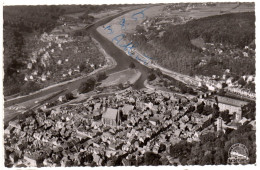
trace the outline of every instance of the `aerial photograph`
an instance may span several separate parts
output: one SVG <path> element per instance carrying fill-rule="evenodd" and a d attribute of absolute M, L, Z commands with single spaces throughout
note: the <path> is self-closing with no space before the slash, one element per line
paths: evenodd
<path fill-rule="evenodd" d="M 3 115 L 3 150 L 4 168 L 36 167 L 79 167 L 144 166 L 229 165 L 256 165 L 256 94 L 255 90 L 256 62 L 255 23 L 256 19 L 254 2 L 216 2 L 192 3 L 187 1 L 186 3 L 123 4 L 39 5 L 3 5 L 3 92 L 4 98 Z"/>

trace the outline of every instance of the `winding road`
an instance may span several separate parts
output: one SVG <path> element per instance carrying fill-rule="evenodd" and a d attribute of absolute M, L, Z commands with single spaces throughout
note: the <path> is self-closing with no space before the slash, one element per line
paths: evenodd
<path fill-rule="evenodd" d="M 113 19 L 133 10 L 139 9 L 137 8 L 134 9 L 128 10 L 112 16 L 107 17 L 98 21 L 90 26 L 89 26 L 85 28 L 88 32 L 90 36 L 97 40 L 102 47 L 106 52 L 108 54 L 112 57 L 114 58 L 117 63 L 117 66 L 105 72 L 108 74 L 120 71 L 129 68 L 130 61 L 134 63 L 136 67 L 142 74 L 138 81 L 134 84 L 134 88 L 136 89 L 140 89 L 144 87 L 144 84 L 143 84 L 147 77 L 149 70 L 150 69 L 141 64 L 136 60 L 126 55 L 123 51 L 119 49 L 111 42 L 104 37 L 99 33 L 97 32 L 96 28 L 105 24 Z M 54 85 L 51 87 L 46 88 L 39 91 L 30 95 L 18 97 L 4 102 L 4 106 L 5 108 L 16 104 L 22 103 L 29 100 L 36 99 L 43 96 L 53 93 L 54 93 L 60 90 L 65 90 L 61 95 L 74 90 L 78 88 L 81 83 L 87 80 L 91 76 L 87 76 L 79 79 L 73 80 L 69 83 L 65 83 L 58 85 Z M 138 8 L 144 8 L 144 6 L 142 6 Z"/>

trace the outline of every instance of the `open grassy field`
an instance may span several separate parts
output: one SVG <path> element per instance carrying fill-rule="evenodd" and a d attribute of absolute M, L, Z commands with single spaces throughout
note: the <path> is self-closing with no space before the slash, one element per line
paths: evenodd
<path fill-rule="evenodd" d="M 117 35 L 124 33 L 133 33 L 135 30 L 136 26 L 141 24 L 147 17 L 153 17 L 159 15 L 160 12 L 162 12 L 164 5 L 160 6 L 156 6 L 147 8 L 144 12 L 144 16 L 141 14 L 136 15 L 137 20 L 135 20 L 131 17 L 135 14 L 145 9 L 138 9 L 125 14 L 117 18 L 113 19 L 113 20 L 102 27 L 99 27 L 97 30 L 103 35 L 110 40 Z M 111 32 L 104 28 L 109 25 L 110 25 L 113 32 L 114 33 L 109 33 Z M 120 24 L 123 18 L 124 20 L 125 18 L 125 25 L 123 29 Z"/>
<path fill-rule="evenodd" d="M 134 69 L 127 69 L 125 70 L 108 75 L 108 78 L 102 81 L 102 85 L 101 83 L 100 87 L 105 87 L 117 85 L 121 83 L 123 83 L 121 84 L 127 83 L 128 80 L 130 84 L 132 84 L 136 81 L 138 80 L 141 75 L 141 72 L 138 71 Z"/>
<path fill-rule="evenodd" d="M 239 5 L 236 3 L 217 3 L 216 6 L 202 6 L 196 7 L 192 9 L 185 11 L 181 12 L 178 10 L 163 11 L 163 15 L 167 14 L 169 16 L 174 16 L 191 17 L 196 19 L 210 16 L 223 14 L 228 13 L 247 12 L 251 12 L 255 10 L 254 7 L 254 6 L 246 4 L 239 4 Z"/>
<path fill-rule="evenodd" d="M 64 15 L 64 17 L 70 17 L 75 19 L 79 19 L 79 17 L 85 13 L 84 11 L 82 12 L 72 13 Z"/>
<path fill-rule="evenodd" d="M 95 19 L 96 20 L 98 20 L 105 17 L 113 15 L 122 11 L 121 9 L 116 9 L 118 10 L 111 10 L 103 11 L 96 13 L 90 13 L 89 15 L 93 16 Z"/>
<path fill-rule="evenodd" d="M 217 6 L 200 6 L 181 12 L 178 10 L 163 10 L 163 8 L 170 4 L 159 5 L 161 6 L 155 6 L 147 8 L 144 12 L 144 17 L 140 14 L 136 16 L 137 20 L 132 19 L 132 15 L 143 10 L 145 8 L 141 9 L 135 10 L 125 14 L 113 20 L 102 27 L 99 27 L 97 30 L 103 35 L 110 40 L 116 36 L 121 34 L 124 33 L 134 33 L 135 31 L 136 26 L 141 24 L 145 19 L 150 18 L 157 16 L 164 16 L 171 17 L 178 16 L 187 17 L 191 17 L 196 19 L 210 16 L 223 14 L 226 13 L 247 12 L 251 12 L 255 10 L 254 6 L 249 4 L 245 4 L 229 3 L 219 3 L 215 5 Z M 125 26 L 123 30 L 121 24 L 122 19 L 125 19 Z M 111 31 L 105 28 L 110 25 L 113 32 L 109 32 Z"/>

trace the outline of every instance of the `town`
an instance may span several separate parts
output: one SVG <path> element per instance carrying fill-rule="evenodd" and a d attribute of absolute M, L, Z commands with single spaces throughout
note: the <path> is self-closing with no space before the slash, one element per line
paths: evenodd
<path fill-rule="evenodd" d="M 117 166 L 164 166 L 250 164 L 256 164 L 256 78 L 255 7 L 254 3 L 176 3 L 174 4 L 66 5 L 54 6 L 12 6 L 4 8 L 4 139 L 4 163 L 7 168 L 36 167 L 84 167 Z"/>
<path fill-rule="evenodd" d="M 141 165 L 145 152 L 152 152 L 158 154 L 162 160 L 166 159 L 169 164 L 180 164 L 177 159 L 172 159 L 170 155 L 170 147 L 182 140 L 189 142 L 193 142 L 200 141 L 200 136 L 212 132 L 232 130 L 238 129 L 242 124 L 251 124 L 253 129 L 255 129 L 255 120 L 245 117 L 242 112 L 242 108 L 250 103 L 220 96 L 216 96 L 212 93 L 207 93 L 189 98 L 162 91 L 145 90 L 135 90 L 128 88 L 123 91 L 112 96 L 91 97 L 84 102 L 70 104 L 52 109 L 40 108 L 36 111 L 9 122 L 8 126 L 5 130 L 6 161 L 15 166 L 21 164 L 34 167 L 49 166 L 92 166 L 137 165 Z M 229 116 L 228 120 L 223 121 L 221 115 L 217 116 L 218 111 L 226 115 L 223 117 Z M 201 106 L 209 108 L 208 112 L 201 112 Z"/>

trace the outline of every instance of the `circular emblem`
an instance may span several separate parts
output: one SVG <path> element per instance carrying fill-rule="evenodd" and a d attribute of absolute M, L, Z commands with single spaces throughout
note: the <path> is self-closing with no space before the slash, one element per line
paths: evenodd
<path fill-rule="evenodd" d="M 230 147 L 228 154 L 228 164 L 248 164 L 249 162 L 249 157 L 248 157 L 249 155 L 247 147 L 245 145 L 238 143 L 234 144 Z"/>

